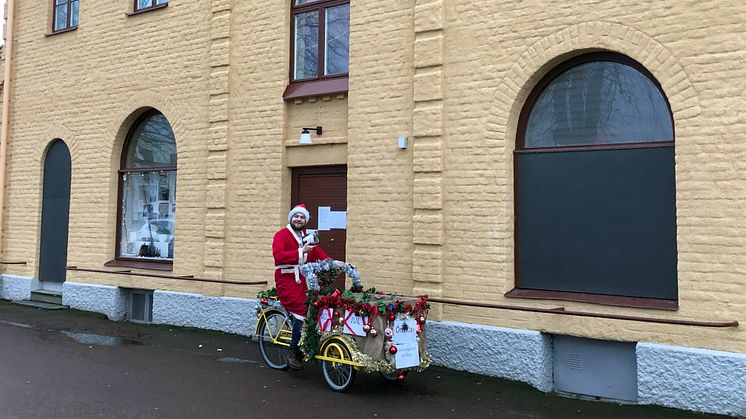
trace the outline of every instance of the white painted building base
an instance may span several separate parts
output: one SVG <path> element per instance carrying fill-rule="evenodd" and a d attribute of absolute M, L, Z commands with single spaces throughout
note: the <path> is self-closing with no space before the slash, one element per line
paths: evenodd
<path fill-rule="evenodd" d="M 13 301 L 29 300 L 31 297 L 31 291 L 38 289 L 38 282 L 35 278 L 3 274 L 0 277 L 0 298 Z"/>
<path fill-rule="evenodd" d="M 709 413 L 746 417 L 746 354 L 734 353 L 643 343 L 639 343 L 636 348 L 638 387 L 638 402 Z M 452 322 L 427 321 L 428 350 L 435 365 L 528 383 L 541 391 L 550 392 L 554 390 L 553 375 L 552 336 L 534 331 Z M 161 291 L 156 290 L 153 295 L 153 323 L 210 329 L 249 336 L 253 335 L 257 318 L 255 312 L 256 300 L 224 297 L 211 297 L 198 294 Z M 70 283 L 66 282 L 63 289 L 63 304 L 78 309 L 106 314 L 112 320 L 127 319 L 127 298 L 128 290 L 116 287 Z M 30 294 L 31 279 L 3 275 L 0 290 L 4 299 L 19 299 Z"/>
<path fill-rule="evenodd" d="M 504 378 L 527 383 L 544 392 L 552 391 L 553 387 L 552 345 L 550 336 L 534 331 L 502 328 L 453 322 L 439 322 L 427 321 L 428 351 L 433 358 L 434 364 L 454 369 Z"/>
<path fill-rule="evenodd" d="M 153 295 L 153 323 L 202 328 L 250 336 L 254 334 L 254 329 L 257 319 L 255 308 L 258 301 L 249 299 L 226 297 L 211 297 L 198 294 L 161 291 L 155 291 Z"/>
<path fill-rule="evenodd" d="M 653 404 L 703 412 L 746 417 L 746 354 L 735 353 L 644 343 L 639 343 L 636 348 L 638 376 L 638 403 L 643 404 Z"/>
<path fill-rule="evenodd" d="M 116 321 L 122 321 L 127 319 L 127 310 L 126 306 L 127 298 L 127 292 L 120 287 L 88 284 L 83 284 L 67 282 L 63 283 L 62 300 L 62 304 L 74 309 L 99 313 L 104 314 L 111 320 Z"/>

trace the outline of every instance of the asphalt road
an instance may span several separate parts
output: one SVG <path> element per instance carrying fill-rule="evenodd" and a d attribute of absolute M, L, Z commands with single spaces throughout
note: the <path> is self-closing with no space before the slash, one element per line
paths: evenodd
<path fill-rule="evenodd" d="M 678 419 L 712 417 L 658 407 L 619 405 L 612 403 L 579 400 L 544 394 L 527 385 L 435 367 L 410 375 L 404 383 L 389 384 L 376 374 L 359 374 L 352 388 L 344 395 L 328 390 L 318 365 L 308 365 L 301 373 L 270 370 L 261 361 L 257 344 L 246 337 L 193 329 L 111 322 L 98 315 L 71 310 L 53 311 L 28 308 L 0 300 L 0 419 L 22 418 L 396 418 L 665 418 Z"/>

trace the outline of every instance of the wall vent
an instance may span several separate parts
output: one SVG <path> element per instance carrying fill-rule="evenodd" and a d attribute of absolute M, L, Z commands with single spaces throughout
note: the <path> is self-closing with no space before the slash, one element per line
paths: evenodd
<path fill-rule="evenodd" d="M 553 335 L 554 382 L 554 388 L 559 393 L 626 402 L 637 402 L 637 384 L 636 343 L 632 342 L 624 342 L 606 341 L 557 335 Z"/>

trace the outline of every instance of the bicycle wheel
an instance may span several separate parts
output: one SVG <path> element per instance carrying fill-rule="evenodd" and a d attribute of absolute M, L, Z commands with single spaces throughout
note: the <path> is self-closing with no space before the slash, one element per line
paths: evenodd
<path fill-rule="evenodd" d="M 292 334 L 292 329 L 289 329 L 285 315 L 279 312 L 272 312 L 267 314 L 261 319 L 261 323 L 258 328 L 258 337 L 260 353 L 265 363 L 271 368 L 280 370 L 284 370 L 288 369 L 287 358 L 287 349 L 289 345 L 289 340 Z"/>
<path fill-rule="evenodd" d="M 352 386 L 356 372 L 353 365 L 344 363 L 326 360 L 322 360 L 322 370 L 326 382 L 332 390 L 339 392 L 345 392 Z M 348 361 L 352 361 L 351 354 L 345 343 L 337 339 L 333 339 L 326 342 L 323 347 L 322 353 L 325 357 Z"/>

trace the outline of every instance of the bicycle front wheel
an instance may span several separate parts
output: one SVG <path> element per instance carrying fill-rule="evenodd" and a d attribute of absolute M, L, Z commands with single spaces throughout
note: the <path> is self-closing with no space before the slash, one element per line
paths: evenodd
<path fill-rule="evenodd" d="M 352 386 L 356 372 L 352 364 L 341 362 L 336 362 L 336 360 L 349 362 L 352 361 L 352 357 L 346 344 L 338 339 L 331 339 L 324 344 L 322 351 L 323 355 L 334 360 L 322 360 L 322 369 L 325 381 L 332 390 L 339 392 L 345 392 Z"/>
<path fill-rule="evenodd" d="M 258 328 L 258 338 L 260 353 L 265 363 L 271 368 L 280 370 L 284 370 L 288 369 L 287 358 L 287 349 L 289 346 L 289 340 L 292 334 L 292 329 L 289 329 L 285 314 L 278 312 L 267 313 L 261 320 L 261 323 Z"/>

